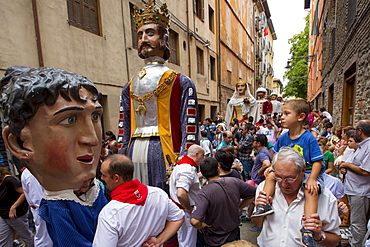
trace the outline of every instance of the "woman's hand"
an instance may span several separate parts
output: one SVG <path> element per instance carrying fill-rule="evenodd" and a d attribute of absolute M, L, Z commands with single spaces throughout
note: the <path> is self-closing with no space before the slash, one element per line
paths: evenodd
<path fill-rule="evenodd" d="M 16 218 L 17 217 L 16 212 L 16 208 L 12 206 L 9 211 L 9 218 L 12 219 Z"/>

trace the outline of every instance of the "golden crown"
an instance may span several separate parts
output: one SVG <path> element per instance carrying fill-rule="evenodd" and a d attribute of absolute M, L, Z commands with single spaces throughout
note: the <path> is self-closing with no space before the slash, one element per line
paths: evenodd
<path fill-rule="evenodd" d="M 238 84 L 247 84 L 247 82 L 241 79 L 240 79 L 236 82 L 236 86 Z"/>
<path fill-rule="evenodd" d="M 137 28 L 139 28 L 144 25 L 152 23 L 161 25 L 167 28 L 169 27 L 170 17 L 170 13 L 169 15 L 166 3 L 163 3 L 159 10 L 155 5 L 155 1 L 149 0 L 146 5 L 144 9 L 140 9 L 138 6 L 134 5 L 134 12 L 133 17 Z"/>

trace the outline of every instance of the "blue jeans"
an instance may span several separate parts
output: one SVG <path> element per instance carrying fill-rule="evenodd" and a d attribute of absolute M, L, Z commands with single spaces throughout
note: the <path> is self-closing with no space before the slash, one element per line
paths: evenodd
<path fill-rule="evenodd" d="M 249 175 L 251 172 L 253 164 L 253 161 L 243 160 L 241 160 L 241 162 L 243 166 L 243 178 L 246 180 L 250 179 L 250 175 Z"/>

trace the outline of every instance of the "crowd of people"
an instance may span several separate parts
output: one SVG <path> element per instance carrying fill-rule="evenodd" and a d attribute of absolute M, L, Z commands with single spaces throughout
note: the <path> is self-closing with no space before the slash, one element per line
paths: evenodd
<path fill-rule="evenodd" d="M 108 243 L 112 246 L 156 246 L 163 243 L 168 246 L 216 246 L 240 240 L 240 223 L 253 220 L 254 226 L 249 230 L 261 232 L 257 240 L 260 246 L 265 246 L 279 239 L 294 247 L 300 242 L 305 246 L 314 246 L 318 243 L 328 246 L 336 246 L 341 238 L 351 238 L 351 246 L 363 246 L 368 238 L 367 227 L 369 204 L 369 189 L 370 120 L 361 120 L 354 126 L 339 126 L 334 129 L 324 108 L 320 108 L 321 112 L 311 111 L 308 102 L 299 99 L 285 102 L 281 115 L 263 116 L 256 124 L 252 119 L 227 125 L 220 115 L 217 120 L 206 119 L 200 127 L 201 140 L 198 145 L 192 145 L 184 156 L 176 164 L 169 180 L 170 200 L 163 190 L 141 184 L 139 180 L 133 179 L 134 169 L 132 161 L 124 155 L 119 155 L 114 133 L 108 130 L 103 141 L 96 177 L 85 181 L 79 190 L 65 191 L 61 194 L 45 191 L 28 169 L 22 168 L 21 184 L 7 172 L 5 168 L 1 168 L 1 196 L 7 199 L 7 206 L 2 206 L 2 230 L 1 243 L 13 243 L 13 231 L 17 232 L 28 246 L 53 246 L 65 246 L 67 242 L 81 246 L 102 246 Z M 27 201 L 30 207 L 36 227 L 34 236 L 30 233 L 27 220 Z M 349 231 L 340 231 L 339 224 L 350 225 Z M 127 201 L 136 201 L 128 205 L 146 205 L 139 209 L 134 206 L 127 208 Z M 154 227 L 148 227 L 148 222 L 162 222 Z M 71 236 L 71 225 L 75 233 Z M 136 231 L 147 232 L 137 235 Z M 289 211 L 291 216 L 284 217 Z"/>
<path fill-rule="evenodd" d="M 292 176 L 281 176 L 274 167 L 274 154 L 280 152 L 281 148 L 289 147 L 299 152 L 304 157 L 305 167 L 299 167 L 304 175 L 300 183 L 305 184 L 302 190 L 304 201 L 301 214 L 315 218 L 317 214 L 321 217 L 321 222 L 332 213 L 324 212 L 322 201 L 327 188 L 339 202 L 337 210 L 341 216 L 341 223 L 334 219 L 330 219 L 338 224 L 326 234 L 326 240 L 333 229 L 338 228 L 333 233 L 346 240 L 350 239 L 351 246 L 363 246 L 369 237 L 367 226 L 369 219 L 369 197 L 370 193 L 369 176 L 370 146 L 369 142 L 370 130 L 370 120 L 361 120 L 353 126 L 333 126 L 331 114 L 323 107 L 315 111 L 306 101 L 298 99 L 284 102 L 281 114 L 264 114 L 256 123 L 252 117 L 239 122 L 237 118 L 228 125 L 219 114 L 216 120 L 205 119 L 200 127 L 202 138 L 200 145 L 206 150 L 206 157 L 217 157 L 219 151 L 229 148 L 233 150 L 234 164 L 243 164 L 231 166 L 235 171 L 239 173 L 240 179 L 256 185 L 260 185 L 258 191 L 262 191 L 264 200 L 260 200 L 257 192 L 256 197 L 257 206 L 253 210 L 253 204 L 242 214 L 241 219 L 245 221 L 253 220 L 254 226 L 249 230 L 262 232 L 257 242 L 262 246 L 267 246 L 270 240 L 271 230 L 274 226 L 277 202 L 274 203 L 276 192 L 283 192 L 282 186 L 285 177 L 288 185 L 295 183 L 301 175 L 296 173 Z M 287 232 L 292 234 L 306 246 L 314 246 L 317 237 L 316 230 L 308 227 L 309 217 L 305 217 L 301 222 L 300 218 L 296 226 L 300 231 L 300 237 L 295 233 Z M 288 211 L 278 206 L 278 213 Z M 324 232 L 323 223 L 319 223 L 319 228 Z M 283 231 L 274 236 L 285 236 Z M 267 225 L 259 218 L 266 218 Z M 335 236 L 331 244 L 339 240 Z M 339 224 L 344 227 L 339 231 Z M 295 154 L 286 150 L 291 156 Z M 277 239 L 271 237 L 272 243 Z M 268 232 L 263 231 L 267 226 Z"/>
<path fill-rule="evenodd" d="M 333 126 L 331 114 L 324 108 L 313 112 L 306 100 L 298 99 L 282 102 L 282 96 L 273 91 L 267 100 L 267 90 L 261 87 L 256 90 L 256 99 L 250 91 L 246 81 L 237 80 L 234 93 L 227 105 L 225 120 L 221 115 L 215 120 L 207 118 L 198 129 L 198 108 L 196 88 L 190 78 L 163 65 L 170 58 L 169 35 L 169 12 L 165 3 L 158 9 L 153 1 L 146 1 L 145 8 L 134 6 L 134 18 L 138 36 L 138 54 L 146 63 L 123 88 L 121 96 L 118 132 L 107 131 L 103 138 L 101 93 L 93 82 L 84 76 L 60 69 L 47 67 L 35 68 L 16 66 L 8 68 L 0 84 L 1 92 L 0 105 L 3 128 L 2 135 L 8 151 L 21 174 L 20 181 L 11 175 L 4 166 L 0 166 L 0 246 L 10 247 L 17 244 L 16 232 L 27 246 L 107 246 L 182 247 L 225 246 L 240 241 L 240 221 L 252 220 L 255 225 L 250 230 L 260 232 L 257 242 L 262 247 L 278 243 L 284 246 L 335 246 L 350 233 L 351 246 L 369 246 L 367 226 L 370 214 L 370 120 L 361 120 L 351 126 Z M 340 233 L 340 216 L 348 213 L 345 196 L 350 207 L 350 231 Z"/>

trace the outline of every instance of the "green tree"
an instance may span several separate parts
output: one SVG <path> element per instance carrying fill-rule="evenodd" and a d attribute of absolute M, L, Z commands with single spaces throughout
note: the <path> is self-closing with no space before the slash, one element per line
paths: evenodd
<path fill-rule="evenodd" d="M 292 58 L 305 57 L 301 59 L 291 59 L 290 64 L 291 68 L 285 72 L 284 77 L 286 79 L 290 82 L 283 88 L 283 97 L 293 97 L 307 99 L 307 84 L 308 66 L 308 62 L 306 56 L 308 56 L 309 34 L 309 14 L 305 17 L 306 23 L 304 30 L 300 33 L 295 35 L 288 41 L 291 45 L 290 52 Z"/>

